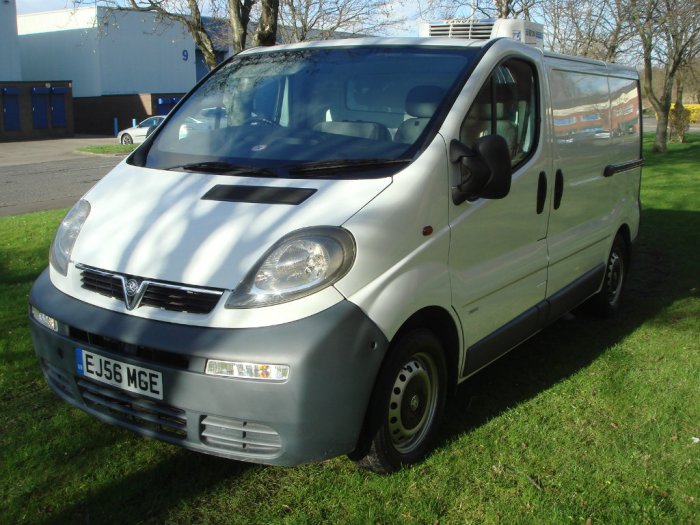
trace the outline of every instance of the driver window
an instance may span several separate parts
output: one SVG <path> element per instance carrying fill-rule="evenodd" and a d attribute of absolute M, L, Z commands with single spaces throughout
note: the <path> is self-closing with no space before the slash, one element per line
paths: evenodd
<path fill-rule="evenodd" d="M 460 141 L 469 146 L 473 145 L 477 138 L 492 134 L 501 135 L 507 142 L 511 157 L 511 166 L 516 167 L 528 157 L 536 145 L 536 121 L 537 108 L 535 75 L 532 65 L 522 60 L 510 59 L 497 67 L 481 89 L 461 126 L 460 133 Z"/>

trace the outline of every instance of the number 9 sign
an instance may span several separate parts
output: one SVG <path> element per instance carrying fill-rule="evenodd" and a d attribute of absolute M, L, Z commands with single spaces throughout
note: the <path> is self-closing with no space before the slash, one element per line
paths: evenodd
<path fill-rule="evenodd" d="M 182 59 L 183 61 L 187 61 L 189 57 L 189 55 L 188 50 L 183 50 L 182 53 Z"/>

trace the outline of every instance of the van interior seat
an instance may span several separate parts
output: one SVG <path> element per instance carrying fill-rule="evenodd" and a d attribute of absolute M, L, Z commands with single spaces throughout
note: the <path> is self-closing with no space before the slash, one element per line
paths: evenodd
<path fill-rule="evenodd" d="M 313 130 L 334 134 L 375 140 L 386 141 L 391 141 L 391 134 L 386 126 L 382 124 L 374 122 L 354 121 L 326 121 L 315 124 Z"/>
<path fill-rule="evenodd" d="M 473 106 L 462 128 L 463 133 L 460 139 L 465 145 L 471 145 L 479 138 L 491 134 L 492 126 L 492 105 L 487 103 Z M 507 104 L 500 102 L 496 104 L 496 128 L 495 132 L 506 140 L 512 157 L 518 145 L 518 139 L 517 126 L 513 122 L 511 112 L 507 111 Z"/>
<path fill-rule="evenodd" d="M 436 86 L 424 85 L 414 87 L 408 92 L 405 103 L 405 111 L 410 117 L 401 123 L 394 138 L 395 142 L 408 143 L 414 143 L 423 131 L 429 121 L 437 110 L 440 103 L 444 95 L 444 90 Z"/>

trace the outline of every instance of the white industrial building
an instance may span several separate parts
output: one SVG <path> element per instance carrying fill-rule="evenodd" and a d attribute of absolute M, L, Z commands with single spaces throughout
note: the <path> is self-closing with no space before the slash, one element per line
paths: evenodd
<path fill-rule="evenodd" d="M 113 133 L 115 117 L 119 127 L 127 127 L 134 118 L 139 120 L 148 115 L 166 113 L 183 93 L 187 92 L 207 70 L 191 37 L 181 24 L 164 20 L 152 13 L 133 11 L 114 11 L 98 5 L 77 8 L 21 15 L 16 18 L 22 79 L 27 81 L 49 78 L 69 79 L 72 83 L 76 132 L 101 133 Z M 222 49 L 221 58 L 226 54 Z"/>
<path fill-rule="evenodd" d="M 0 0 L 0 81 L 21 81 L 21 72 L 19 46 L 16 23 L 17 22 L 16 7 L 14 0 Z"/>
<path fill-rule="evenodd" d="M 69 136 L 73 134 L 73 113 L 71 85 L 70 81 L 57 80 L 46 72 L 30 81 L 23 77 L 20 41 L 17 30 L 16 0 L 0 0 L 0 141 L 6 141 Z"/>
<path fill-rule="evenodd" d="M 159 21 L 154 14 L 129 11 L 111 11 L 103 7 L 89 7 L 20 15 L 17 20 L 24 81 L 49 76 L 72 79 L 74 97 L 86 97 L 157 92 L 183 92 L 191 88 L 196 80 L 196 55 L 194 43 L 182 25 Z"/>

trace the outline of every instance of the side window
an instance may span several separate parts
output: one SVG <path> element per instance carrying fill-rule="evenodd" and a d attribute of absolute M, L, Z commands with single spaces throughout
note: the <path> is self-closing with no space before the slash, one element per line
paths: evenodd
<path fill-rule="evenodd" d="M 460 139 L 466 145 L 471 145 L 480 137 L 492 134 L 501 135 L 507 142 L 511 156 L 511 165 L 515 167 L 528 157 L 536 145 L 537 132 L 536 125 L 538 107 L 534 67 L 523 60 L 510 59 L 498 66 L 481 89 L 461 126 Z"/>

